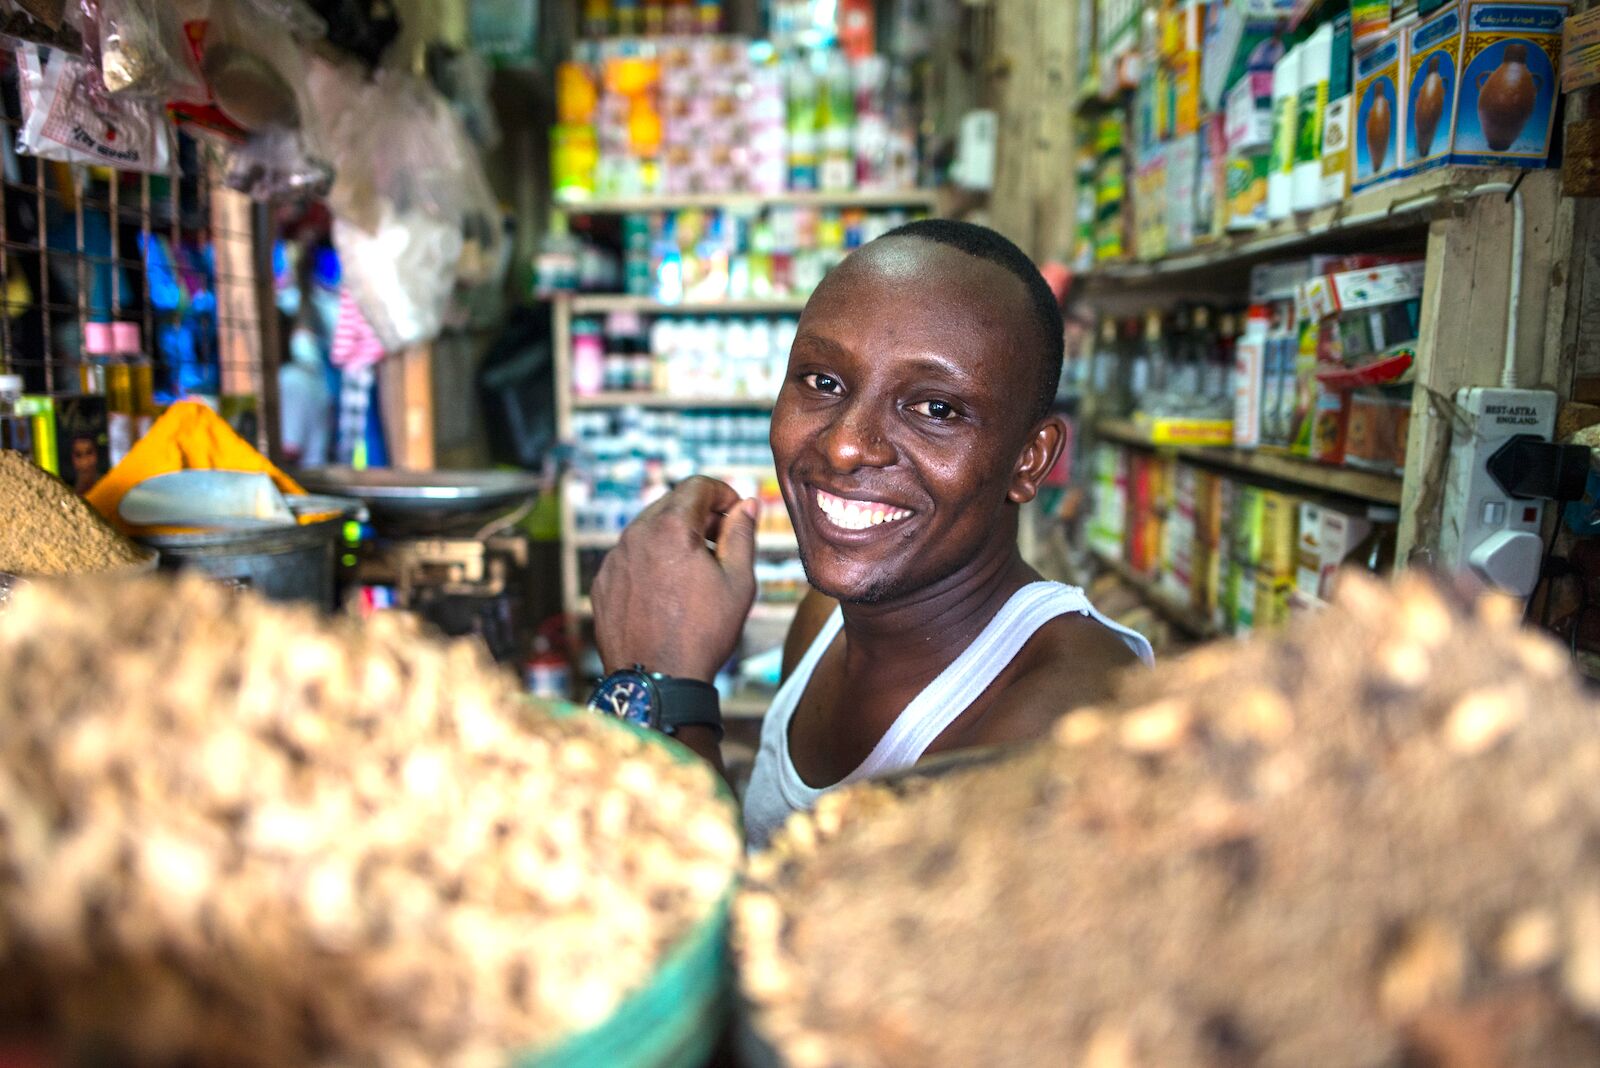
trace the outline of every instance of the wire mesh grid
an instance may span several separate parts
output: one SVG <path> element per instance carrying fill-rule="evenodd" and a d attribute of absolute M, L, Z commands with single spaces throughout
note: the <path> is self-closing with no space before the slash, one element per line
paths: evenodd
<path fill-rule="evenodd" d="M 265 218 L 246 197 L 222 187 L 211 151 L 181 134 L 171 174 L 151 175 L 37 159 L 16 151 L 21 115 L 15 64 L 7 54 L 0 75 L 0 159 L 0 372 L 21 375 L 25 392 L 60 398 L 81 393 L 92 378 L 84 344 L 87 323 L 128 321 L 138 326 L 142 354 L 152 364 L 154 398 L 158 407 L 187 396 L 213 397 L 232 424 L 265 451 L 272 451 L 275 421 L 267 410 L 275 394 L 276 338 Z"/>

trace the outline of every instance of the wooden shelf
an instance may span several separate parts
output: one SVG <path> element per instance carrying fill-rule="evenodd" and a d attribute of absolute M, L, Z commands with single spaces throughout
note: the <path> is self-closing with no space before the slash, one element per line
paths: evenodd
<path fill-rule="evenodd" d="M 801 295 L 780 296 L 768 298 L 669 303 L 652 298 L 618 294 L 574 294 L 569 297 L 573 314 L 608 314 L 612 313 L 704 315 L 727 314 L 798 314 L 805 307 L 808 297 Z"/>
<path fill-rule="evenodd" d="M 1509 168 L 1471 168 L 1449 167 L 1418 174 L 1356 195 L 1331 206 L 1300 214 L 1248 233 L 1235 235 L 1154 261 L 1098 264 L 1085 275 L 1091 285 L 1157 284 L 1174 276 L 1206 271 L 1223 265 L 1235 265 L 1308 246 L 1344 235 L 1389 229 L 1421 229 L 1433 216 L 1474 195 L 1479 186 L 1514 181 L 1519 172 Z"/>
<path fill-rule="evenodd" d="M 1095 433 L 1099 438 L 1130 446 L 1167 452 L 1210 466 L 1292 485 L 1299 488 L 1316 490 L 1398 507 L 1401 500 L 1402 480 L 1397 476 L 1333 466 L 1271 452 L 1246 450 L 1215 446 L 1154 446 L 1142 429 L 1130 421 L 1104 420 L 1095 424 Z"/>
<path fill-rule="evenodd" d="M 792 192 L 768 195 L 731 193 L 715 194 L 655 195 L 584 200 L 567 198 L 556 201 L 558 206 L 573 215 L 610 215 L 688 209 L 742 211 L 755 211 L 767 208 L 888 208 L 901 207 L 933 210 L 937 204 L 937 190 L 920 188 L 904 190 Z"/>
<path fill-rule="evenodd" d="M 1098 551 L 1093 551 L 1094 558 L 1139 592 L 1142 599 L 1157 613 L 1195 638 L 1206 639 L 1219 637 L 1221 633 L 1212 621 L 1186 604 L 1179 603 L 1166 591 L 1161 589 L 1148 578 L 1136 572 L 1124 562 Z"/>
<path fill-rule="evenodd" d="M 632 406 L 663 409 L 693 409 L 700 408 L 743 409 L 770 411 L 775 403 L 774 398 L 742 396 L 708 397 L 689 397 L 668 395 L 645 391 L 617 391 L 586 396 L 578 394 L 571 399 L 574 409 L 603 409 Z"/>

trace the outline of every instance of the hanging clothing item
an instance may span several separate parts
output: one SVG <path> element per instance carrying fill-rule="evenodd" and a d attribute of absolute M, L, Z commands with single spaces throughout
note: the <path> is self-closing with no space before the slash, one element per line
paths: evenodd
<path fill-rule="evenodd" d="M 355 462 L 366 433 L 376 375 L 375 367 L 386 355 L 381 343 L 346 286 L 340 290 L 338 314 L 330 352 L 330 361 L 341 371 L 337 444 L 337 462 L 348 466 Z"/>
<path fill-rule="evenodd" d="M 1043 625 L 1060 616 L 1074 613 L 1088 616 L 1115 632 L 1145 664 L 1154 662 L 1148 639 L 1098 613 L 1080 588 L 1042 580 L 1023 586 L 1003 605 L 976 639 L 936 678 L 907 705 L 865 760 L 839 783 L 821 787 L 808 786 L 795 769 L 789 747 L 789 724 L 816 666 L 843 627 L 842 610 L 836 609 L 775 697 L 764 719 L 760 748 L 743 805 L 747 842 L 751 849 L 763 848 L 772 834 L 793 812 L 811 809 L 828 790 L 914 766 L 933 742 L 985 691 Z"/>

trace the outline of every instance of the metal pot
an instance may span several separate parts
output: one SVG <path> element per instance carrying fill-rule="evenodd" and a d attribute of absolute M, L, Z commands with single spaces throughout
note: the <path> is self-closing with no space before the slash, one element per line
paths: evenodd
<path fill-rule="evenodd" d="M 358 502 L 348 502 L 347 509 L 334 517 L 302 525 L 239 530 L 214 530 L 191 533 L 142 536 L 139 542 L 160 551 L 163 568 L 194 571 L 242 589 L 252 589 L 272 600 L 308 602 L 331 612 L 336 606 L 337 576 L 341 537 L 346 520 L 360 509 Z"/>

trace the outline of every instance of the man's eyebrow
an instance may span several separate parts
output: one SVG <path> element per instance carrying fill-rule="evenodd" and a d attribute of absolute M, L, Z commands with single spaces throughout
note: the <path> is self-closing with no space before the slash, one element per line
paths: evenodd
<path fill-rule="evenodd" d="M 964 385 L 971 384 L 975 381 L 971 368 L 949 359 L 931 354 L 911 358 L 905 362 L 909 367 L 921 373 L 944 378 Z"/>
<path fill-rule="evenodd" d="M 819 347 L 841 354 L 847 353 L 848 349 L 838 342 L 828 337 L 808 331 L 802 331 L 795 336 L 791 343 L 792 347 L 798 347 L 803 345 Z"/>

